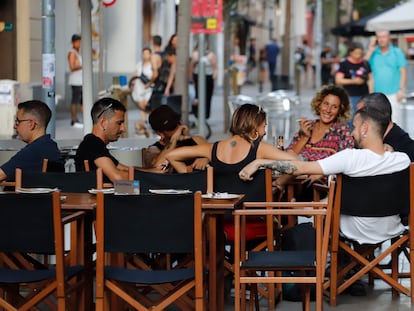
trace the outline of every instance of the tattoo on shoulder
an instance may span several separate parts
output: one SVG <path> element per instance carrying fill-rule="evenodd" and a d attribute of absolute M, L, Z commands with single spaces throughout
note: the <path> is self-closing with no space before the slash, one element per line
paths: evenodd
<path fill-rule="evenodd" d="M 230 143 L 231 147 L 235 148 L 234 147 L 238 144 L 237 143 L 236 141 L 231 141 Z"/>
<path fill-rule="evenodd" d="M 293 175 L 298 169 L 294 164 L 288 161 L 276 161 L 266 165 L 266 167 L 270 167 L 272 170 L 276 170 L 280 172 L 280 173 Z"/>

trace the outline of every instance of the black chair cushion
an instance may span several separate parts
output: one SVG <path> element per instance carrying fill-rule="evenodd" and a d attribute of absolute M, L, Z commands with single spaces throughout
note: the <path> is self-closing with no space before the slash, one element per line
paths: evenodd
<path fill-rule="evenodd" d="M 160 284 L 173 282 L 185 280 L 189 279 L 194 278 L 195 273 L 193 268 L 176 269 L 168 270 L 148 270 L 150 271 L 142 270 L 134 270 L 111 266 L 107 266 L 105 269 L 105 278 L 124 282 L 146 284 Z"/>
<path fill-rule="evenodd" d="M 248 252 L 248 259 L 242 263 L 242 268 L 260 268 L 258 267 L 269 268 L 276 267 L 290 270 L 294 270 L 296 268 L 303 270 L 304 267 L 315 268 L 315 251 L 279 251 L 269 252 L 264 251 L 260 252 Z"/>

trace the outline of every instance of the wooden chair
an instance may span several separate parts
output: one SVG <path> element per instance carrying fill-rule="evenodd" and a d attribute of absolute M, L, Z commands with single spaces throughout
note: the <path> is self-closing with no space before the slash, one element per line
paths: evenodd
<path fill-rule="evenodd" d="M 329 189 L 329 195 L 326 202 L 245 202 L 242 209 L 233 211 L 235 219 L 235 259 L 234 263 L 235 271 L 235 311 L 246 310 L 245 301 L 245 294 L 246 284 L 252 284 L 261 283 L 265 284 L 286 283 L 299 283 L 305 286 L 303 306 L 303 310 L 310 310 L 310 284 L 316 284 L 316 310 L 322 310 L 323 300 L 323 284 L 327 254 L 335 183 L 332 182 Z M 303 216 L 314 217 L 316 249 L 311 251 L 294 250 L 290 251 L 275 249 L 274 243 L 275 239 L 273 232 L 273 222 L 268 222 L 269 226 L 266 249 L 259 251 L 246 251 L 246 239 L 242 232 L 243 225 L 242 220 L 247 217 L 256 217 L 259 216 Z M 283 275 L 281 271 L 297 271 L 302 272 L 300 276 Z M 308 271 L 314 271 L 314 276 L 304 273 Z"/>
<path fill-rule="evenodd" d="M 101 168 L 96 170 L 99 176 L 98 178 L 103 181 L 101 182 L 102 187 L 96 189 L 111 188 L 115 187 L 114 186 L 113 183 L 109 182 L 104 182 L 103 172 Z M 84 164 L 85 172 L 90 172 L 90 165 L 88 160 L 84 160 Z"/>
<path fill-rule="evenodd" d="M 68 256 L 64 251 L 64 233 L 63 226 L 68 223 L 84 221 L 82 212 L 75 213 L 62 217 L 60 202 L 60 192 L 56 191 L 50 194 L 5 194 L 0 196 L 0 286 L 2 293 L 0 300 L 0 307 L 10 311 L 23 310 L 32 310 L 42 302 L 46 302 L 50 307 L 54 305 L 56 309 L 61 311 L 70 310 L 79 310 L 85 305 L 83 287 L 84 280 L 83 275 L 83 267 L 76 262 L 70 262 L 64 258 Z M 37 254 L 56 255 L 56 265 L 50 265 L 37 261 Z M 75 298 L 76 304 L 70 305 L 67 297 L 70 293 L 71 298 Z M 53 295 L 54 299 L 48 299 Z"/>
<path fill-rule="evenodd" d="M 195 289 L 195 294 L 190 307 L 185 300 L 184 307 L 190 310 L 204 310 L 202 254 L 202 229 L 201 192 L 193 194 L 179 195 L 160 195 L 144 194 L 137 196 L 117 196 L 97 194 L 97 254 L 96 277 L 96 310 L 110 310 L 108 299 L 110 293 L 121 298 L 136 310 L 164 310 L 167 306 L 177 303 L 179 298 Z M 193 261 L 189 266 L 171 269 L 149 270 L 143 270 L 138 266 L 128 265 L 127 267 L 110 265 L 105 259 L 105 253 L 193 253 Z M 149 287 L 142 285 L 150 285 L 152 289 L 157 289 L 156 293 L 151 289 L 152 295 L 160 296 L 155 302 L 145 295 Z"/>
<path fill-rule="evenodd" d="M 409 168 L 403 171 L 391 174 L 363 177 L 350 177 L 342 174 L 337 177 L 337 187 L 335 195 L 334 211 L 331 244 L 331 273 L 329 281 L 325 282 L 324 288 L 329 289 L 330 303 L 334 307 L 337 303 L 337 296 L 343 292 L 363 276 L 369 274 L 369 284 L 373 285 L 373 276 L 380 278 L 391 286 L 393 293 L 393 298 L 399 292 L 411 297 L 411 303 L 414 303 L 414 255 L 413 251 L 414 239 L 411 229 L 390 239 L 390 245 L 386 246 L 382 243 L 372 244 L 361 244 L 340 235 L 340 217 L 344 214 L 353 216 L 378 217 L 399 214 L 408 215 L 409 228 L 414 222 L 414 163 Z M 407 252 L 410 265 L 410 286 L 405 286 L 399 282 L 398 255 L 403 250 Z M 381 263 L 387 256 L 391 256 L 391 274 L 387 273 Z M 354 267 L 356 271 L 349 279 L 345 280 L 345 277 Z M 340 263 L 340 258 L 349 257 L 349 263 Z M 388 212 L 379 214 L 375 211 L 382 209 Z"/>
<path fill-rule="evenodd" d="M 41 172 L 64 172 L 65 168 L 63 163 L 54 161 L 49 161 L 46 157 L 44 160 L 43 158 L 42 168 Z M 0 187 L 4 187 L 4 190 L 9 191 L 14 191 L 16 187 L 16 182 L 14 181 L 2 181 L 4 182 L 0 182 Z"/>
<path fill-rule="evenodd" d="M 244 201 L 266 202 L 272 202 L 274 197 L 272 182 L 272 173 L 271 169 L 257 171 L 253 180 L 248 182 L 243 181 L 239 178 L 238 174 L 218 172 L 214 169 L 213 178 L 213 187 L 215 192 L 225 192 L 245 195 Z M 244 235 L 249 244 L 248 250 L 261 250 L 265 248 L 267 244 L 266 240 L 270 232 L 268 232 L 270 227 L 267 223 L 275 221 L 272 217 L 266 217 L 258 216 L 248 218 L 244 224 L 243 229 Z M 224 231 L 227 247 L 230 251 L 225 254 L 225 267 L 229 274 L 234 274 L 233 255 L 234 248 L 235 228 L 234 219 L 231 215 L 227 215 L 224 220 Z M 268 299 L 270 309 L 274 307 L 276 297 L 278 293 L 275 288 L 270 286 L 266 289 L 261 287 L 259 288 L 260 294 Z M 280 224 L 280 218 L 276 221 Z"/>

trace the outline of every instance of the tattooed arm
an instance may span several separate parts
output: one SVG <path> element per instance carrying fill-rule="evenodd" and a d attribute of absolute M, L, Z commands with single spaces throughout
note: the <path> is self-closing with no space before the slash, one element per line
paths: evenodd
<path fill-rule="evenodd" d="M 258 169 L 263 168 L 271 168 L 272 170 L 276 170 L 283 174 L 294 175 L 296 176 L 304 174 L 318 174 L 322 175 L 323 173 L 321 166 L 315 161 L 308 162 L 300 161 L 278 161 L 263 159 L 256 159 L 242 169 L 239 173 L 239 177 L 243 180 L 252 180 L 254 174 Z"/>

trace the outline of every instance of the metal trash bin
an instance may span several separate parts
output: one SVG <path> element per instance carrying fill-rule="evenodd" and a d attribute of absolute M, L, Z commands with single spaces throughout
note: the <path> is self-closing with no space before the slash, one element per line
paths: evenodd
<path fill-rule="evenodd" d="M 284 141 L 289 143 L 293 129 L 292 127 L 295 116 L 295 106 L 299 103 L 299 99 L 293 92 L 289 92 L 282 90 L 277 90 L 269 93 L 264 96 L 260 97 L 257 101 L 263 108 L 266 111 L 268 120 L 266 132 L 267 132 L 266 139 L 268 142 L 273 143 L 278 136 L 284 136 Z"/>
<path fill-rule="evenodd" d="M 19 100 L 19 89 L 20 83 L 16 81 L 12 80 L 0 80 L 0 136 L 7 138 L 11 138 L 14 134 L 14 121 L 16 112 L 16 108 Z"/>

